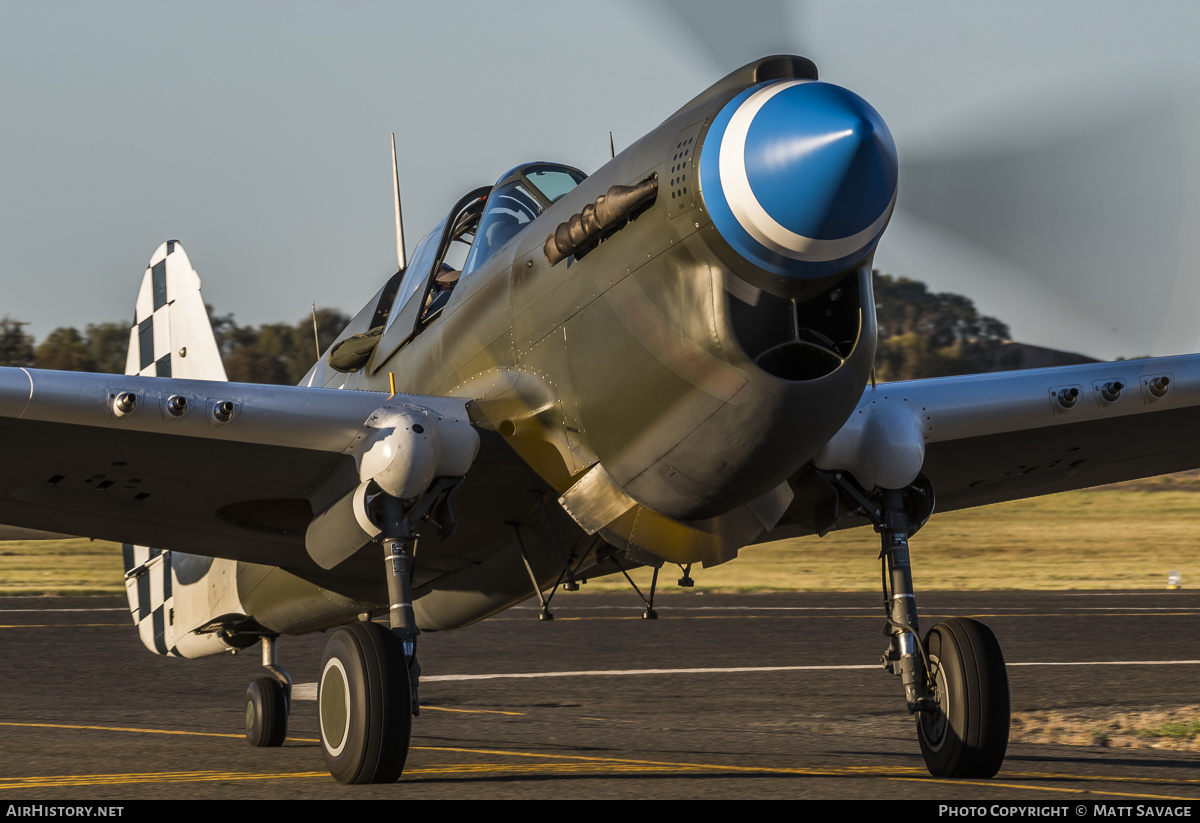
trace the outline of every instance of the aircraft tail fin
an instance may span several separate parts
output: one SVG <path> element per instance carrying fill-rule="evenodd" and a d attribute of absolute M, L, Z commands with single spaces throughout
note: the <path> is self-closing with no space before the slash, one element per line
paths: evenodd
<path fill-rule="evenodd" d="M 200 289 L 200 279 L 179 242 L 172 240 L 161 244 L 151 258 L 138 292 L 126 366 L 126 374 L 224 381 L 227 377 Z"/>
<path fill-rule="evenodd" d="M 200 289 L 200 279 L 178 240 L 162 243 L 151 257 L 138 293 L 127 358 L 126 374 L 225 381 L 227 377 Z M 209 643 L 188 643 L 183 651 L 178 647 L 188 636 L 178 630 L 175 614 L 177 581 L 174 566 L 192 557 L 151 547 L 123 544 L 127 596 L 132 617 L 144 645 L 151 651 L 166 656 L 199 656 L 227 649 L 216 634 L 208 636 Z"/>

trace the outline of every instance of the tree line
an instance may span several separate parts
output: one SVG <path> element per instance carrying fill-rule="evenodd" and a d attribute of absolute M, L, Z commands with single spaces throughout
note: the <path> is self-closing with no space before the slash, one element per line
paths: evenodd
<path fill-rule="evenodd" d="M 1006 324 L 995 318 L 979 314 L 973 302 L 967 297 L 951 292 L 932 292 L 920 281 L 887 275 L 876 271 L 873 275 L 873 285 L 879 331 L 879 341 L 876 358 L 876 377 L 883 381 L 915 379 L 1021 368 L 1022 352 L 1001 350 L 1010 340 L 1010 330 Z"/>
<path fill-rule="evenodd" d="M 1003 349 L 1010 335 L 1007 325 L 997 319 L 979 314 L 970 298 L 950 292 L 932 292 L 920 281 L 874 272 L 874 287 L 879 333 L 876 373 L 879 380 L 899 380 L 1020 368 L 1020 352 Z M 213 329 L 230 381 L 297 385 L 317 359 L 311 315 L 293 324 L 273 323 L 255 327 L 237 325 L 233 314 L 217 315 L 209 308 Z M 39 343 L 24 330 L 24 324 L 7 316 L 0 320 L 0 365 L 123 374 L 131 324 L 116 322 L 89 324 L 83 332 L 71 327 L 57 327 Z M 335 309 L 316 310 L 317 339 L 322 353 L 345 327 L 350 318 Z"/>
<path fill-rule="evenodd" d="M 233 314 L 218 315 L 209 307 L 213 331 L 228 377 L 231 381 L 296 385 L 303 378 L 317 358 L 317 344 L 323 352 L 349 323 L 350 318 L 336 309 L 317 309 L 315 334 L 313 316 L 306 316 L 294 324 L 272 323 L 256 327 L 237 325 Z M 112 322 L 89 324 L 82 333 L 74 327 L 57 327 L 39 343 L 25 329 L 26 324 L 6 316 L 0 319 L 0 366 L 24 366 L 36 368 L 121 374 L 125 369 L 131 323 Z"/>

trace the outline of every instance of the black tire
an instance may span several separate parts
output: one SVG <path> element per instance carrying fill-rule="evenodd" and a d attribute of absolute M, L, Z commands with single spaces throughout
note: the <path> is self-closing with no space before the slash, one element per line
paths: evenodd
<path fill-rule="evenodd" d="M 412 723 L 410 685 L 401 642 L 387 629 L 376 623 L 360 622 L 336 629 L 328 642 L 322 663 L 318 692 L 318 710 L 323 754 L 331 774 L 340 782 L 349 784 L 395 782 L 402 772 L 408 751 Z"/>
<path fill-rule="evenodd" d="M 930 660 L 933 689 L 940 706 L 938 712 L 919 712 L 917 717 L 918 735 L 926 766 L 935 777 L 990 778 L 1000 770 L 1007 747 L 1010 722 L 1010 701 L 1007 674 L 1001 649 L 993 633 L 985 625 L 966 618 L 954 618 L 933 626 L 924 639 Z"/>
<path fill-rule="evenodd" d="M 261 677 L 252 682 L 248 688 L 246 696 L 246 736 L 249 743 L 256 747 L 277 747 L 282 745 L 286 737 L 288 714 L 287 700 L 282 684 L 272 677 Z"/>

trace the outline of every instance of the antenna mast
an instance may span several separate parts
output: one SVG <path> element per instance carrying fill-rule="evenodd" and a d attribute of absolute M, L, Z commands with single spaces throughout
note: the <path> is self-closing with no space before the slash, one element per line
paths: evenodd
<path fill-rule="evenodd" d="M 406 268 L 406 263 L 403 234 L 399 185 L 397 157 L 395 138 L 395 134 L 391 133 L 391 140 L 394 192 L 395 221 L 398 267 L 400 271 Z"/>
<path fill-rule="evenodd" d="M 312 316 L 314 332 L 314 341 L 317 359 L 319 360 L 321 356 L 318 331 L 317 320 L 315 309 L 315 300 L 312 303 Z"/>

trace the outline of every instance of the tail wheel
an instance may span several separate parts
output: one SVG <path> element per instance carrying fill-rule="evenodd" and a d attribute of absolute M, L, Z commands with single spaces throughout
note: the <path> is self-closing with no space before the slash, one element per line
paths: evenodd
<path fill-rule="evenodd" d="M 322 664 L 318 694 L 318 710 L 324 759 L 332 775 L 341 783 L 393 783 L 402 773 L 409 746 L 412 716 L 410 686 L 402 645 L 388 629 L 375 623 L 359 622 L 336 630 L 328 642 Z"/>
<path fill-rule="evenodd" d="M 245 712 L 247 742 L 256 747 L 280 747 L 286 738 L 288 714 L 287 698 L 282 685 L 278 680 L 270 677 L 261 677 L 252 682 L 247 690 Z"/>
<path fill-rule="evenodd" d="M 919 712 L 917 721 L 919 742 L 928 769 L 934 776 L 987 778 L 995 775 L 1000 768 L 1007 748 L 1010 720 L 1010 702 L 1007 675 L 1002 653 L 994 634 L 983 624 L 964 618 L 954 618 L 934 626 L 925 637 L 933 691 L 939 710 Z"/>

